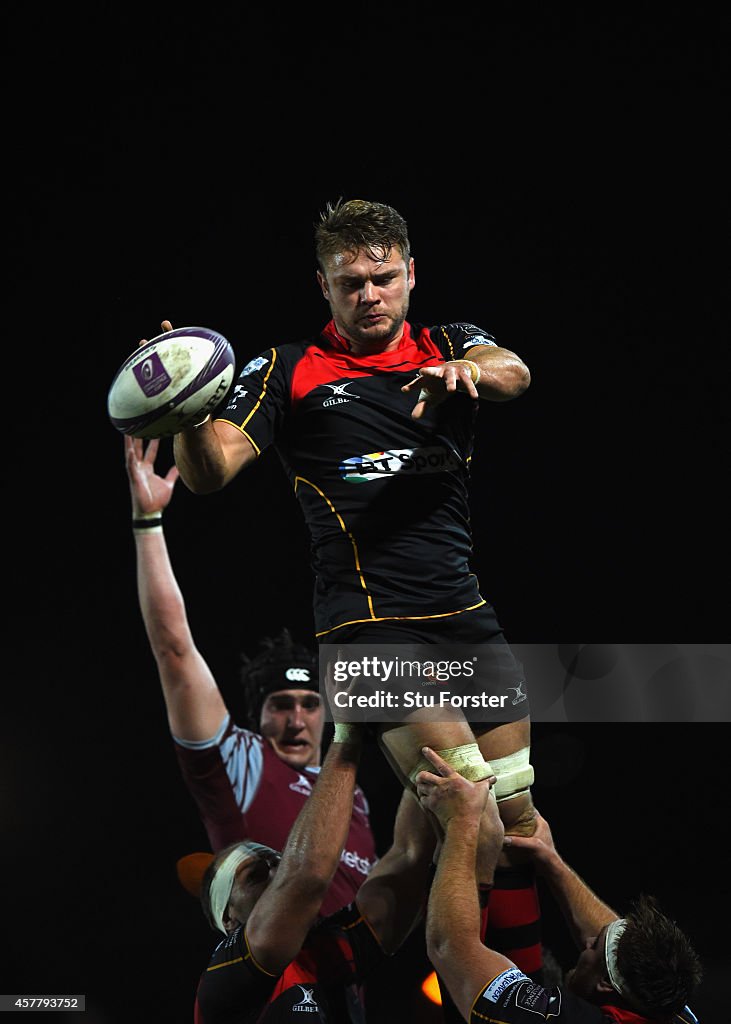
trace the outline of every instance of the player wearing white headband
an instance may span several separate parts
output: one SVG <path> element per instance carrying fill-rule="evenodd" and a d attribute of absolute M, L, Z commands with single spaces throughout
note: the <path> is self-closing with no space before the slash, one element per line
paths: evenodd
<path fill-rule="evenodd" d="M 292 1012 L 308 1012 L 327 1024 L 344 1024 L 361 1018 L 361 1007 L 353 1003 L 355 987 L 367 982 L 368 975 L 386 956 L 396 951 L 422 916 L 435 844 L 435 830 L 411 793 L 404 793 L 395 823 L 393 843 L 361 886 L 354 902 L 331 916 L 321 917 L 322 902 L 338 864 L 348 830 L 360 750 L 359 732 L 350 729 L 343 738 L 337 730 L 312 793 L 294 823 L 282 855 L 260 844 L 241 842 L 218 852 L 204 875 L 200 893 L 204 913 L 211 926 L 224 935 L 201 978 L 196 997 L 195 1024 L 226 1022 L 267 1024 L 292 1020 Z"/>
<path fill-rule="evenodd" d="M 432 769 L 419 774 L 416 782 L 422 806 L 436 816 L 445 833 L 430 894 L 427 921 L 427 950 L 465 1021 L 475 1024 L 498 1020 L 501 1024 L 533 1024 L 544 1019 L 560 1024 L 695 1024 L 696 1020 L 687 1003 L 701 979 L 701 964 L 688 938 L 674 922 L 661 912 L 653 899 L 642 896 L 622 919 L 605 904 L 557 853 L 548 823 L 537 812 L 537 830 L 533 837 L 506 836 L 495 804 L 482 783 L 474 784 L 459 775 L 429 748 L 423 752 Z M 480 914 L 475 879 L 478 828 L 486 809 L 492 816 L 495 861 L 502 846 L 530 855 L 556 901 L 581 952 L 575 967 L 567 973 L 563 983 L 548 989 L 534 982 L 508 958 L 482 944 L 479 933 Z"/>

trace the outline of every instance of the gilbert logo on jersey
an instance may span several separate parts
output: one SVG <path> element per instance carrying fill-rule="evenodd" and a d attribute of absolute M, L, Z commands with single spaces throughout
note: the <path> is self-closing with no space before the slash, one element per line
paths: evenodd
<path fill-rule="evenodd" d="M 346 389 L 354 384 L 354 381 L 348 381 L 338 384 L 334 384 L 326 383 L 321 386 L 330 388 L 333 394 L 322 402 L 322 406 L 326 408 L 347 403 L 353 399 L 359 399 L 361 396 L 347 392 Z"/>
<path fill-rule="evenodd" d="M 461 459 L 451 450 L 442 446 L 432 446 L 415 449 L 403 449 L 383 451 L 360 456 L 354 456 L 344 460 L 338 468 L 343 479 L 348 482 L 367 482 L 372 480 L 392 477 L 398 473 L 418 474 L 437 473 L 459 469 Z"/>

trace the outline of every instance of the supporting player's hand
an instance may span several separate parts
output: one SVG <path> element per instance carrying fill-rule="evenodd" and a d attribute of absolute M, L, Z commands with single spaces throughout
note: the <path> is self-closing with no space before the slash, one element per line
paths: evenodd
<path fill-rule="evenodd" d="M 407 393 L 419 387 L 419 397 L 411 416 L 416 419 L 421 418 L 426 410 L 440 404 L 458 390 L 466 393 L 475 399 L 479 398 L 469 367 L 465 362 L 449 361 L 436 366 L 422 367 L 416 378 L 402 387 L 401 391 Z"/>
<path fill-rule="evenodd" d="M 164 478 L 155 473 L 154 464 L 159 446 L 159 439 L 151 439 L 144 450 L 143 440 L 125 435 L 124 439 L 126 466 L 130 487 L 133 517 L 162 511 L 169 504 L 179 472 L 176 466 L 171 466 Z"/>
<path fill-rule="evenodd" d="M 433 813 L 444 830 L 453 819 L 479 820 L 489 800 L 491 787 L 496 781 L 496 777 L 492 776 L 476 783 L 471 782 L 458 773 L 430 747 L 422 747 L 422 754 L 435 767 L 435 773 L 424 771 L 419 772 L 416 777 L 417 794 L 424 809 Z M 502 828 L 494 798 L 489 802 L 494 805 L 497 824 Z"/>
<path fill-rule="evenodd" d="M 557 853 L 551 831 L 547 822 L 536 810 L 535 814 L 536 830 L 531 837 L 505 834 L 503 845 L 505 852 L 509 855 L 512 849 L 528 855 L 538 868 L 547 864 L 556 857 Z"/>

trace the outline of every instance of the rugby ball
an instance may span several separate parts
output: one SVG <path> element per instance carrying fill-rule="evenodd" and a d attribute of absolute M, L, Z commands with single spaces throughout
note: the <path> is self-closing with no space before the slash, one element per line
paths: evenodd
<path fill-rule="evenodd" d="M 107 410 L 112 425 L 122 433 L 141 438 L 160 438 L 173 435 L 202 419 L 220 403 L 227 394 L 234 376 L 235 358 L 231 345 L 220 333 L 204 327 L 183 327 L 161 334 L 138 348 L 126 359 L 113 378 L 107 397 Z"/>

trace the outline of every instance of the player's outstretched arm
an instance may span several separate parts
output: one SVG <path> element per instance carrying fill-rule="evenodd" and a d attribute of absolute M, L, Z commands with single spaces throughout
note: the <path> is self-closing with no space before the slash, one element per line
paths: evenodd
<path fill-rule="evenodd" d="M 180 739 L 194 741 L 210 739 L 217 731 L 226 714 L 226 707 L 208 666 L 195 645 L 188 622 L 184 600 L 171 564 L 161 518 L 171 499 L 178 474 L 177 468 L 173 465 L 163 477 L 155 472 L 155 461 L 159 446 L 159 440 L 151 440 L 144 449 L 142 440 L 124 436 L 127 477 L 129 481 L 133 520 L 140 524 L 133 529 L 136 552 L 137 589 L 140 609 L 152 652 L 157 665 L 171 732 Z"/>
<path fill-rule="evenodd" d="M 352 730 L 346 739 L 333 739 L 311 794 L 301 809 L 291 829 L 275 876 L 254 907 L 246 926 L 247 938 L 253 957 L 267 972 L 277 975 L 297 955 L 309 930 L 316 921 L 322 902 L 338 867 L 350 826 L 356 777 L 361 751 L 361 739 L 357 730 Z"/>
<path fill-rule="evenodd" d="M 516 967 L 509 959 L 483 945 L 480 939 L 480 911 L 476 874 L 478 839 L 483 810 L 490 809 L 494 835 L 492 850 L 494 871 L 502 844 L 504 832 L 494 796 L 489 790 L 496 777 L 475 784 L 459 775 L 429 747 L 422 751 L 435 768 L 435 773 L 420 772 L 417 778 L 417 791 L 423 807 L 435 815 L 444 834 L 428 902 L 426 933 L 428 955 L 436 971 L 444 981 L 451 996 L 465 1020 L 469 1020 L 473 1004 L 486 983 L 504 971 Z"/>
<path fill-rule="evenodd" d="M 538 872 L 543 876 L 558 905 L 579 948 L 583 949 L 588 939 L 596 936 L 605 925 L 618 918 L 618 914 L 600 899 L 574 870 L 565 862 L 556 849 L 549 825 L 540 814 L 536 811 L 536 832 L 532 837 L 505 836 L 504 847 L 509 856 L 511 850 L 519 850 L 530 855 Z"/>

